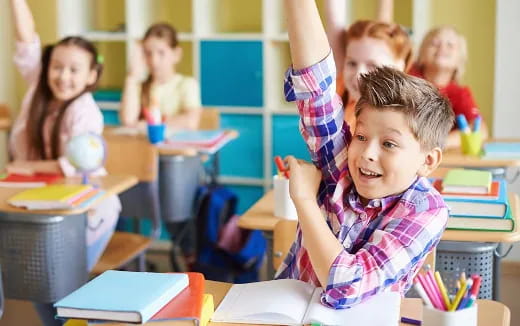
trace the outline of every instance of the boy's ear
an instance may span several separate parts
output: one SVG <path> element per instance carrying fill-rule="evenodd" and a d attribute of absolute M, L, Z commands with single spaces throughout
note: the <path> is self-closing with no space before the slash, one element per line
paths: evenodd
<path fill-rule="evenodd" d="M 179 46 L 178 46 L 174 49 L 176 61 L 179 62 L 182 58 L 183 52 L 181 47 Z"/>
<path fill-rule="evenodd" d="M 419 169 L 417 174 L 422 177 L 426 177 L 438 167 L 442 159 L 442 150 L 438 147 L 436 147 L 431 150 L 427 152 L 423 163 Z"/>

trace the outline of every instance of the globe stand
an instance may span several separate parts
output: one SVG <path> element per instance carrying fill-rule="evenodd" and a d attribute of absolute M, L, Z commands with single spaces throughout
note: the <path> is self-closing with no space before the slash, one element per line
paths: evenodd
<path fill-rule="evenodd" d="M 83 172 L 82 175 L 82 184 L 89 184 L 89 176 L 88 172 Z"/>

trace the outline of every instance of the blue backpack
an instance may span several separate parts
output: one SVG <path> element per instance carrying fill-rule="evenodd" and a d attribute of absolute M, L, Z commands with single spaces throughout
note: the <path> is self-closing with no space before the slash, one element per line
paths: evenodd
<path fill-rule="evenodd" d="M 247 230 L 239 228 L 236 224 L 237 218 L 235 214 L 238 199 L 236 195 L 226 188 L 221 186 L 202 186 L 198 189 L 195 213 L 197 233 L 197 258 L 193 269 L 204 274 L 206 279 L 225 282 L 244 283 L 258 281 L 258 273 L 262 263 L 266 248 L 266 242 L 261 231 L 257 230 Z"/>

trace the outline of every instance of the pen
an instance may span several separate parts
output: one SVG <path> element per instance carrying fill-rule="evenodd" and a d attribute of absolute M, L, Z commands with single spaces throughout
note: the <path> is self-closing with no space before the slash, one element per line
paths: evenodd
<path fill-rule="evenodd" d="M 465 291 L 465 294 L 459 303 L 456 309 L 456 310 L 460 310 L 465 308 L 469 299 L 470 295 L 470 288 L 471 288 L 473 283 L 473 279 L 469 278 L 467 282 L 467 288 L 466 286 L 467 291 Z"/>
<path fill-rule="evenodd" d="M 437 297 L 434 293 L 433 289 L 431 288 L 429 283 L 425 275 L 419 273 L 416 277 L 419 281 L 425 291 L 431 302 L 434 308 L 441 309 L 442 311 L 442 304 L 439 303 Z"/>
<path fill-rule="evenodd" d="M 461 300 L 466 292 L 472 284 L 472 279 L 470 279 L 466 281 L 468 282 L 463 282 L 461 285 L 461 287 L 456 295 L 450 308 L 449 311 L 453 311 L 457 310 L 458 307 Z"/>
<path fill-rule="evenodd" d="M 425 290 L 417 278 L 415 279 L 414 280 L 414 287 L 416 291 L 422 299 L 424 302 L 426 306 L 433 308 L 433 305 Z"/>
<path fill-rule="evenodd" d="M 473 130 L 474 132 L 478 132 L 480 129 L 482 119 L 480 115 L 478 115 L 474 120 L 473 126 Z"/>
<path fill-rule="evenodd" d="M 430 286 L 433 291 L 433 295 L 435 295 L 437 301 L 440 305 L 440 309 L 444 310 L 448 310 L 449 306 L 448 308 L 443 300 L 442 295 L 435 281 L 433 273 L 431 269 L 429 269 L 426 274 L 425 279 L 426 277 L 427 282 L 429 282 Z"/>
<path fill-rule="evenodd" d="M 456 116 L 456 121 L 460 131 L 463 133 L 470 133 L 470 131 L 467 120 L 463 114 L 460 114 Z"/>
<path fill-rule="evenodd" d="M 481 277 L 478 275 L 473 275 L 472 277 L 473 281 L 474 281 L 470 291 L 470 294 L 469 299 L 465 307 L 467 308 L 471 307 L 477 298 L 479 291 L 481 283 Z"/>
<path fill-rule="evenodd" d="M 401 317 L 401 323 L 409 324 L 414 325 L 421 325 L 422 322 L 419 320 L 406 317 Z"/>
<path fill-rule="evenodd" d="M 449 309 L 451 305 L 447 292 L 446 288 L 443 282 L 440 274 L 439 271 L 436 271 L 434 275 L 436 281 L 440 291 L 442 298 L 444 301 L 447 310 L 448 309 Z"/>
<path fill-rule="evenodd" d="M 289 174 L 288 169 L 285 165 L 281 157 L 279 156 L 275 156 L 274 159 L 276 165 L 279 172 L 285 174 L 283 175 L 287 178 L 289 178 Z"/>

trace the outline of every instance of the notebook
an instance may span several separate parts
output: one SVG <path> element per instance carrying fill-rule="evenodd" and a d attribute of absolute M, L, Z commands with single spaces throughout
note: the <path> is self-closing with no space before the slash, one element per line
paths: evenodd
<path fill-rule="evenodd" d="M 484 158 L 520 158 L 520 142 L 490 142 L 483 145 L 484 151 Z"/>
<path fill-rule="evenodd" d="M 156 273 L 117 271 L 110 270 L 105 272 L 53 305 L 57 308 L 57 315 L 61 318 L 91 319 L 139 323 L 145 323 L 167 303 L 188 286 L 189 280 L 187 274 Z"/>
<path fill-rule="evenodd" d="M 367 326 L 398 325 L 400 310 L 400 301 L 401 297 L 398 292 L 387 292 L 376 295 L 364 302 L 349 309 L 334 310 L 325 306 L 320 303 L 320 297 L 322 290 L 302 281 L 291 279 L 281 279 L 269 281 L 233 285 L 216 310 L 210 321 L 215 322 L 221 322 L 251 324 L 289 325 L 300 325 L 314 323 L 318 323 L 326 325 L 362 325 Z"/>
<path fill-rule="evenodd" d="M 53 184 L 42 187 L 25 190 L 8 199 L 8 203 L 17 207 L 24 207 L 31 210 L 52 209 L 70 209 L 77 206 L 77 200 L 94 190 L 93 185 L 67 184 Z"/>
<path fill-rule="evenodd" d="M 215 130 L 189 130 L 177 131 L 168 136 L 168 141 L 174 143 L 190 145 L 211 146 L 213 145 L 225 136 L 225 131 L 220 129 Z"/>
<path fill-rule="evenodd" d="M 53 183 L 64 177 L 59 174 L 53 174 L 37 173 L 33 175 L 9 174 L 3 178 L 0 179 L 0 187 L 18 188 L 31 188 L 42 187 L 48 184 Z"/>
<path fill-rule="evenodd" d="M 464 169 L 452 169 L 446 174 L 442 184 L 442 191 L 449 193 L 463 193 L 482 194 L 486 194 L 490 192 L 490 190 L 492 179 L 492 174 L 488 171 Z"/>
<path fill-rule="evenodd" d="M 490 192 L 486 194 L 459 193 L 455 193 L 445 192 L 442 191 L 442 179 L 430 179 L 434 188 L 440 193 L 444 199 L 457 198 L 473 199 L 494 200 L 498 199 L 499 195 L 499 189 L 500 185 L 499 181 L 495 180 L 491 182 Z"/>

